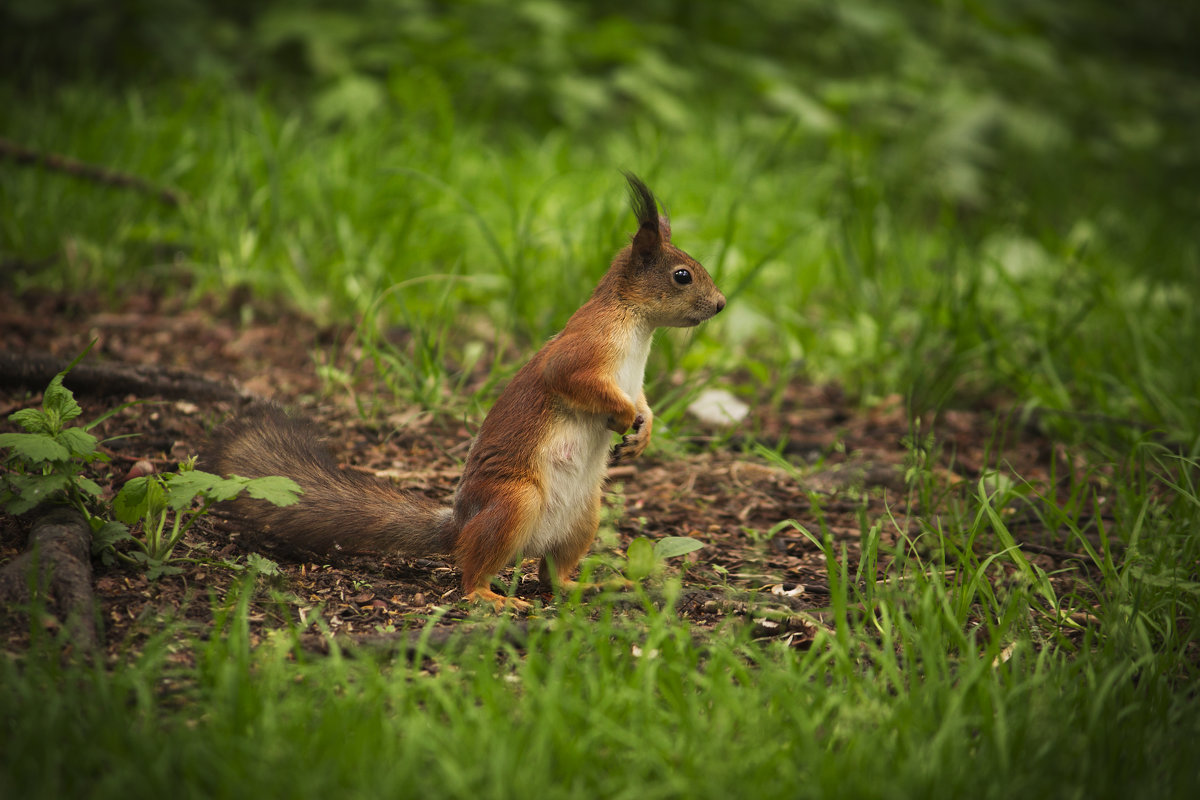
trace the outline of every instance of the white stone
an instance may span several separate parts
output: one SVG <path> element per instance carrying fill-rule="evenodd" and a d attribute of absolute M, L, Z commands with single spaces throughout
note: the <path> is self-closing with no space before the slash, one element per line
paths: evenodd
<path fill-rule="evenodd" d="M 729 427 L 739 424 L 749 414 L 749 407 L 725 389 L 707 389 L 702 391 L 688 407 L 688 411 L 704 424 L 719 427 Z"/>

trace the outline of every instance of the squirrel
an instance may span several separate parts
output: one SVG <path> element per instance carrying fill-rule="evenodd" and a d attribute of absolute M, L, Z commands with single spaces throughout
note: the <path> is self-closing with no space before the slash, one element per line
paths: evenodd
<path fill-rule="evenodd" d="M 693 327 L 722 311 L 727 301 L 703 266 L 671 243 L 670 224 L 651 191 L 635 176 L 625 172 L 638 228 L 630 244 L 619 251 L 591 296 L 513 378 L 487 414 L 471 447 L 451 506 L 397 488 L 372 477 L 338 467 L 312 424 L 289 416 L 274 406 L 262 406 L 217 428 L 202 459 L 209 471 L 246 477 L 287 475 L 304 490 L 299 503 L 279 508 L 259 500 L 233 500 L 235 512 L 259 528 L 264 535 L 288 547 L 321 555 L 363 550 L 410 555 L 452 554 L 459 569 L 466 600 L 490 602 L 496 608 L 528 609 L 527 601 L 494 593 L 489 582 L 497 572 L 523 557 L 540 557 L 539 580 L 561 588 L 575 586 L 569 576 L 590 547 L 598 529 L 602 490 L 609 464 L 639 456 L 650 442 L 654 418 L 643 391 L 644 371 L 656 327 Z M 610 454 L 611 431 L 623 435 Z"/>

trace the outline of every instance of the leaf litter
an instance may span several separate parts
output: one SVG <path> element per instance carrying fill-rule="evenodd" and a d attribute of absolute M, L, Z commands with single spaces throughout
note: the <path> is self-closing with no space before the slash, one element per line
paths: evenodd
<path fill-rule="evenodd" d="M 751 625 L 754 635 L 805 647 L 830 621 L 826 555 L 813 539 L 827 534 L 856 575 L 866 526 L 877 531 L 884 549 L 911 545 L 919 515 L 935 515 L 910 489 L 914 431 L 901 398 L 890 397 L 864 408 L 835 385 L 816 385 L 796 378 L 777 399 L 746 397 L 750 413 L 738 427 L 683 455 L 667 455 L 653 446 L 638 462 L 613 469 L 606 497 L 606 514 L 593 553 L 598 578 L 612 573 L 634 540 L 692 537 L 704 547 L 667 562 L 665 574 L 680 581 L 674 611 L 703 631 L 733 622 Z M 190 305 L 149 292 L 131 293 L 115 309 L 93 296 L 45 293 L 16 296 L 0 290 L 0 351 L 54 356 L 68 362 L 96 337 L 89 361 L 182 369 L 220 385 L 232 382 L 247 396 L 270 399 L 315 419 L 328 432 L 340 463 L 438 498 L 449 497 L 475 426 L 466 397 L 448 398 L 449 413 L 432 414 L 377 399 L 365 421 L 358 407 L 380 384 L 366 367 L 358 370 L 356 393 L 325 389 L 319 375 L 324 358 L 343 371 L 359 368 L 351 328 L 321 326 L 286 309 L 224 305 L 213 299 Z M 337 641 L 366 643 L 419 631 L 434 616 L 440 628 L 452 629 L 484 613 L 463 603 L 456 569 L 448 558 L 400 558 L 383 554 L 350 555 L 333 564 L 276 559 L 277 575 L 262 555 L 244 545 L 252 538 L 234 522 L 211 514 L 188 531 L 182 573 L 152 580 L 128 565 L 96 565 L 94 586 L 108 648 L 114 656 L 173 620 L 201 637 L 214 623 L 214 600 L 228 595 L 249 565 L 262 574 L 249 611 L 254 642 L 280 627 L 298 626 L 306 643 L 321 650 L 328 632 Z M 109 392 L 77 395 L 87 420 L 135 399 L 96 430 L 111 461 L 88 468 L 110 500 L 126 478 L 149 467 L 166 472 L 201 449 L 209 429 L 249 401 Z M 936 443 L 925 465 L 944 496 L 1003 472 L 1050 490 L 1050 460 L 1067 457 L 1061 447 L 996 406 L 946 410 L 923 423 Z M 1068 590 L 1087 568 L 1058 532 L 1014 518 L 1014 531 L 1027 557 Z M 0 433 L 20 430 L 6 417 L 40 400 L 40 387 L 19 386 L 4 378 L 0 383 Z M 0 567 L 23 550 L 29 520 L 0 514 Z M 499 576 L 527 600 L 555 605 L 528 568 Z M 8 650 L 20 649 L 29 629 L 6 624 L 2 632 Z M 894 581 L 884 554 L 862 581 Z M 468 391 L 486 381 L 482 373 L 467 382 Z"/>

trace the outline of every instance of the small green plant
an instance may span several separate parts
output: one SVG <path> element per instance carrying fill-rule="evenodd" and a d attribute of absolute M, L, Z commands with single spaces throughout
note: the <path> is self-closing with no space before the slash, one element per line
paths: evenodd
<path fill-rule="evenodd" d="M 904 465 L 905 469 L 904 478 L 907 485 L 912 486 L 923 477 L 928 477 L 928 469 L 937 439 L 932 432 L 921 434 L 921 418 L 912 418 L 910 425 L 910 432 L 901 438 L 901 444 L 906 450 Z"/>
<path fill-rule="evenodd" d="M 123 525 L 119 528 L 110 528 L 107 536 L 94 543 L 103 554 L 144 566 L 150 578 L 179 573 L 181 568 L 170 564 L 173 551 L 189 528 L 216 503 L 233 499 L 245 491 L 251 497 L 282 506 L 296 503 L 301 490 L 293 480 L 280 476 L 270 476 L 250 479 L 238 476 L 226 478 L 195 469 L 195 457 L 180 464 L 178 472 L 134 478 L 123 487 L 113 500 L 113 513 Z M 125 552 L 117 551 L 114 546 L 121 541 L 133 541 L 135 549 Z M 141 538 L 135 537 L 125 525 L 132 526 L 141 522 Z M 250 564 L 262 572 L 263 565 Z"/>
<path fill-rule="evenodd" d="M 661 572 L 666 560 L 693 552 L 703 547 L 703 543 L 691 537 L 683 536 L 670 536 L 654 541 L 644 537 L 640 537 L 632 541 L 626 551 L 626 577 L 634 581 L 639 581 Z"/>
<path fill-rule="evenodd" d="M 741 526 L 741 530 L 754 545 L 759 546 L 764 545 L 772 541 L 779 532 L 796 524 L 794 520 L 789 519 L 776 523 L 764 532 L 756 528 L 749 526 Z"/>
<path fill-rule="evenodd" d="M 6 471 L 0 477 L 0 503 L 9 514 L 23 514 L 45 502 L 64 503 L 77 509 L 88 521 L 95 534 L 107 523 L 104 518 L 93 513 L 101 494 L 101 487 L 83 473 L 88 464 L 109 459 L 99 448 L 99 440 L 90 431 L 128 404 L 123 405 L 82 426 L 67 425 L 82 414 L 82 409 L 62 382 L 68 372 L 92 348 L 90 344 L 67 368 L 54 377 L 43 393 L 41 408 L 20 409 L 7 418 L 22 427 L 25 433 L 0 433 L 0 447 L 8 450 L 3 462 Z"/>
<path fill-rule="evenodd" d="M 26 432 L 0 434 L 0 448 L 8 449 L 0 482 L 0 503 L 9 514 L 20 515 L 44 503 L 63 503 L 77 509 L 89 523 L 93 537 L 92 551 L 106 561 L 117 558 L 146 567 L 150 578 L 181 571 L 169 563 L 173 551 L 188 529 L 216 503 L 234 498 L 245 491 L 252 497 L 284 506 L 296 502 L 301 489 L 289 478 L 272 476 L 253 479 L 234 476 L 227 479 L 194 469 L 194 458 L 180 464 L 179 472 L 131 479 L 112 501 L 113 521 L 101 501 L 102 487 L 83 473 L 90 463 L 108 460 L 91 430 L 130 404 L 122 404 L 83 426 L 67 425 L 82 414 L 82 408 L 63 384 L 66 374 L 91 350 L 91 343 L 66 369 L 55 376 L 44 391 L 41 408 L 21 409 L 8 417 Z M 272 574 L 276 567 L 268 560 L 255 556 L 247 565 L 257 573 Z M 116 550 L 116 543 L 132 540 L 137 548 L 129 553 Z M 141 521 L 142 538 L 135 538 L 128 527 Z"/>

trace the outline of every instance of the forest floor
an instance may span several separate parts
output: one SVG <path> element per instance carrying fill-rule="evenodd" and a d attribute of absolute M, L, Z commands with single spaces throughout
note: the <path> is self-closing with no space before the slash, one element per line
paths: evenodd
<path fill-rule="evenodd" d="M 889 398 L 866 409 L 834 387 L 794 381 L 778 399 L 763 396 L 741 427 L 754 435 L 726 434 L 689 455 L 665 457 L 654 446 L 638 461 L 614 468 L 609 483 L 607 517 L 592 554 L 616 566 L 634 537 L 692 536 L 705 546 L 667 568 L 683 580 L 675 611 L 705 630 L 732 618 L 755 627 L 755 634 L 804 646 L 829 619 L 829 580 L 823 551 L 787 519 L 817 534 L 828 533 L 855 577 L 865 531 L 877 526 L 885 552 L 910 547 L 934 569 L 954 569 L 939 558 L 930 529 L 963 493 L 979 492 L 982 478 L 998 471 L 1041 492 L 1057 492 L 1050 462 L 1069 463 L 1071 455 L 1002 407 L 946 411 L 922 422 L 921 432 L 937 442 L 920 466 L 931 483 L 918 493 L 905 472 L 913 463 L 912 430 L 901 398 Z M 84 409 L 83 421 L 137 399 L 97 429 L 110 460 L 90 473 L 111 497 L 135 462 L 148 461 L 164 472 L 201 450 L 212 427 L 256 399 L 270 399 L 313 419 L 326 430 L 338 462 L 434 497 L 450 497 L 476 421 L 396 407 L 377 422 L 365 423 L 350 397 L 325 393 L 316 365 L 321 357 L 351 364 L 357 357 L 352 329 L 322 328 L 288 311 L 185 304 L 143 292 L 126 297 L 118 308 L 90 296 L 45 294 L 17 297 L 0 291 L 0 353 L 71 361 L 93 338 L 99 340 L 84 363 L 96 366 L 139 365 L 147 375 L 162 374 L 161 386 L 66 382 Z M 352 555 L 333 563 L 303 563 L 278 558 L 280 570 L 251 601 L 252 638 L 257 641 L 273 628 L 298 624 L 313 647 L 322 648 L 323 627 L 341 641 L 369 642 L 414 635 L 434 614 L 449 629 L 483 612 L 462 602 L 457 571 L 449 558 L 404 559 L 385 554 Z M 122 563 L 94 565 L 94 589 L 105 644 L 113 658 L 172 619 L 202 637 L 239 572 L 225 565 L 245 555 L 237 522 L 213 513 L 192 529 L 178 551 L 182 573 L 148 580 L 144 573 Z M 1067 591 L 1088 571 L 1087 559 L 1064 548 L 1064 538 L 1014 507 L 1005 521 L 1027 555 Z M 0 375 L 0 431 L 16 430 L 7 415 L 39 402 L 41 386 Z M 0 515 L 0 568 L 24 549 L 30 520 Z M 528 563 L 516 591 L 551 614 L 557 599 L 538 585 Z M 774 443 L 795 469 L 763 457 L 746 444 L 751 440 Z M 7 648 L 20 648 L 29 628 L 9 625 L 3 633 Z M 885 558 L 859 581 L 894 581 Z M 188 386 L 217 386 L 211 397 Z M 201 379 L 180 388 L 179 375 Z M 1103 495 L 1102 479 L 1092 489 Z"/>

